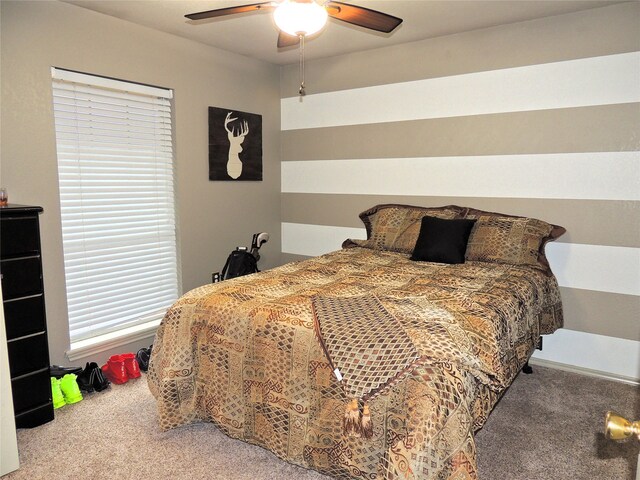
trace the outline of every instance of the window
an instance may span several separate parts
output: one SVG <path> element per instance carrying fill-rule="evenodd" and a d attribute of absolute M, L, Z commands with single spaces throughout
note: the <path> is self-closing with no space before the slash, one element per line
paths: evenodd
<path fill-rule="evenodd" d="M 53 68 L 53 92 L 65 269 L 70 335 L 72 343 L 139 324 L 161 319 L 169 306 L 177 299 L 179 290 L 174 193 L 174 173 L 171 116 L 172 91 Z"/>

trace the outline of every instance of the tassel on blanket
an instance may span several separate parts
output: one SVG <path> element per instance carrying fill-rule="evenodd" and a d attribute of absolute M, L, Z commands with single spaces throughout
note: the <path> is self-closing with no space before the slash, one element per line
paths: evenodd
<path fill-rule="evenodd" d="M 346 409 L 344 418 L 343 427 L 344 433 L 349 436 L 359 437 L 361 436 L 362 426 L 358 404 L 357 399 L 353 398 L 349 403 Z"/>
<path fill-rule="evenodd" d="M 362 418 L 361 422 L 362 436 L 367 439 L 371 438 L 373 435 L 373 429 L 368 405 L 365 402 L 363 409 Z"/>

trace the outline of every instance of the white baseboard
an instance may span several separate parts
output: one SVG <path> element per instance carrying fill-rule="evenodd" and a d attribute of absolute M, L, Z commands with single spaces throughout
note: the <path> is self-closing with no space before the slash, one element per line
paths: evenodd
<path fill-rule="evenodd" d="M 588 333 L 564 329 L 560 329 L 552 335 L 544 336 L 543 350 L 535 352 L 532 358 L 532 363 L 578 372 L 631 383 L 640 383 L 640 342 L 632 340 Z"/>
<path fill-rule="evenodd" d="M 532 357 L 528 364 L 535 366 L 538 366 L 555 369 L 583 375 L 600 378 L 612 381 L 616 381 L 632 385 L 640 385 L 640 380 L 600 371 L 580 367 L 536 358 Z"/>

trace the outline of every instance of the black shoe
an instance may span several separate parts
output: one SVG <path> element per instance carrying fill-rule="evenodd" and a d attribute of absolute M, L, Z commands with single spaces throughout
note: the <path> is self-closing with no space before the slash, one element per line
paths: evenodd
<path fill-rule="evenodd" d="M 143 348 L 138 351 L 136 355 L 136 359 L 137 359 L 140 370 L 145 372 L 148 370 L 150 357 L 153 344 L 148 348 Z"/>
<path fill-rule="evenodd" d="M 92 373 L 93 379 L 92 384 L 95 390 L 99 392 L 105 390 L 110 386 L 110 382 L 105 376 L 103 372 L 99 366 L 95 362 L 91 364 L 93 367 Z"/>
<path fill-rule="evenodd" d="M 50 365 L 50 376 L 57 378 L 61 378 L 67 374 L 78 374 L 82 371 L 82 367 L 67 367 L 55 365 Z"/>
<path fill-rule="evenodd" d="M 101 391 L 109 387 L 110 383 L 108 379 L 106 379 L 100 367 L 94 362 L 87 362 L 86 366 L 78 376 L 76 380 L 80 389 L 88 393 L 95 391 Z"/>
<path fill-rule="evenodd" d="M 77 376 L 76 380 L 80 389 L 85 392 L 90 393 L 94 391 L 92 380 L 92 373 L 93 369 L 90 363 L 88 361 L 85 367 Z"/>

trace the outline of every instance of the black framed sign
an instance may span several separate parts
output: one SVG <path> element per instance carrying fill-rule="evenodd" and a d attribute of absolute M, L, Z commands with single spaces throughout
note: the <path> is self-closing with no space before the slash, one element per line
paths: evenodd
<path fill-rule="evenodd" d="M 209 180 L 216 181 L 262 181 L 262 115 L 215 107 L 209 107 L 208 111 L 209 125 Z"/>

